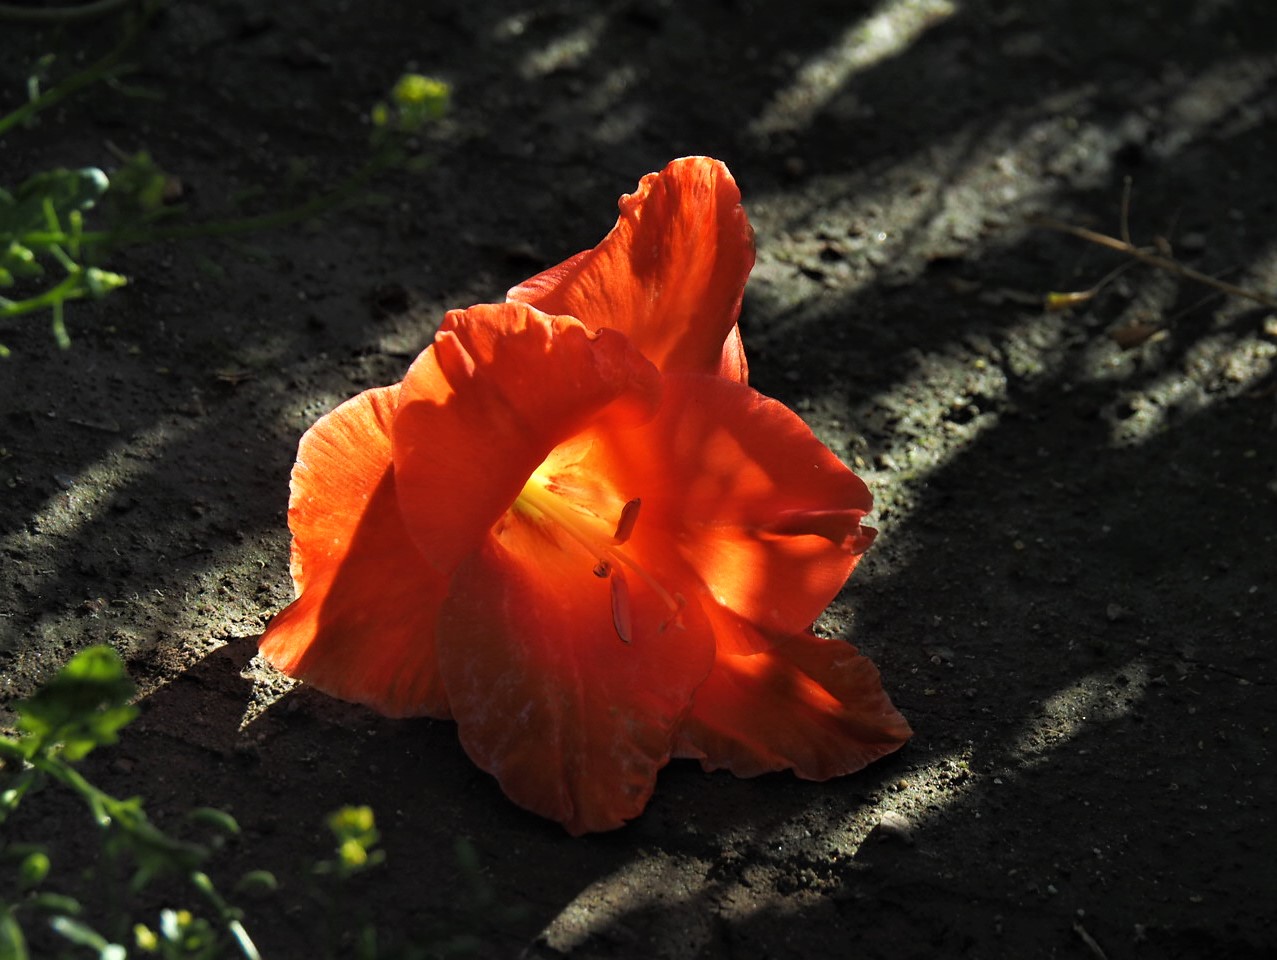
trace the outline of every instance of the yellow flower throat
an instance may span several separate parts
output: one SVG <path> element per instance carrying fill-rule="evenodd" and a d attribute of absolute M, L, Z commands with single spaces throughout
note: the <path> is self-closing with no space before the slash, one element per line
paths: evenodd
<path fill-rule="evenodd" d="M 612 621 L 618 637 L 627 644 L 633 640 L 633 616 L 630 592 L 625 570 L 634 573 L 661 598 L 670 611 L 670 617 L 660 625 L 663 631 L 671 622 L 676 624 L 685 600 L 681 595 L 672 595 L 623 547 L 631 538 L 640 514 L 641 499 L 634 498 L 624 502 L 614 529 L 609 533 L 607 523 L 585 505 L 570 497 L 549 477 L 538 471 L 528 479 L 512 506 L 513 510 L 540 524 L 550 523 L 578 544 L 594 559 L 593 575 L 610 581 Z"/>

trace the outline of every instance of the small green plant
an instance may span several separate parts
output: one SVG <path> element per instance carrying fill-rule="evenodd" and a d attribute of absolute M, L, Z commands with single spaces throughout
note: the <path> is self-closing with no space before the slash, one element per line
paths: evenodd
<path fill-rule="evenodd" d="M 334 875 L 342 879 L 350 878 L 384 862 L 384 851 L 374 849 L 380 838 L 371 808 L 366 806 L 348 806 L 340 809 L 329 816 L 327 823 L 337 842 L 336 859 L 317 862 L 313 871 L 319 875 Z"/>
<path fill-rule="evenodd" d="M 65 304 L 79 299 L 100 298 L 127 284 L 124 276 L 96 266 L 113 250 L 168 240 L 231 236 L 278 228 L 305 221 L 360 199 L 374 178 L 391 169 L 421 170 L 426 158 L 412 156 L 410 138 L 446 114 L 451 96 L 448 84 L 417 74 L 404 74 L 393 87 L 388 100 L 372 107 L 371 155 L 358 169 L 334 186 L 299 204 L 256 216 L 190 224 L 166 225 L 179 212 L 165 203 L 170 178 L 145 150 L 121 159 L 121 165 L 111 173 L 99 168 L 40 171 L 13 188 L 0 185 L 0 290 L 22 290 L 11 298 L 0 293 L 0 324 L 21 316 L 49 311 L 54 342 L 64 349 L 71 344 L 65 321 Z M 44 91 L 40 76 L 49 64 L 43 59 L 29 79 L 27 103 L 0 118 L 0 137 L 13 128 L 33 123 L 41 112 L 94 83 L 119 79 L 123 55 L 156 8 L 154 4 L 133 24 L 115 50 L 85 69 Z M 97 230 L 85 230 L 86 215 L 93 214 L 102 222 Z M 0 358 L 8 357 L 11 351 L 0 342 Z M 45 280 L 54 271 L 61 271 L 60 279 Z"/>
<path fill-rule="evenodd" d="M 80 263 L 84 213 L 94 206 L 110 184 L 105 174 L 94 167 L 80 170 L 60 170 L 37 173 L 12 192 L 0 188 L 0 287 L 12 287 L 16 281 L 45 275 L 45 262 L 54 261 L 64 272 L 64 278 L 44 290 L 15 301 L 0 296 L 0 317 L 6 318 L 47 309 L 52 312 L 52 332 L 60 347 L 70 346 L 64 320 L 64 303 L 87 297 L 100 297 L 126 283 L 123 276 Z M 9 351 L 0 344 L 0 355 L 7 356 Z"/>
<path fill-rule="evenodd" d="M 0 832 L 0 960 L 31 960 L 28 935 L 32 921 L 42 922 L 69 947 L 68 957 L 96 956 L 100 960 L 155 957 L 164 960 L 261 960 L 240 907 L 233 905 L 207 872 L 208 863 L 241 828 L 226 811 L 203 806 L 187 813 L 185 821 L 206 831 L 210 839 L 197 844 L 170 834 L 150 821 L 140 797 L 120 799 L 95 786 L 75 766 L 95 750 L 115 744 L 122 729 L 135 718 L 134 688 L 116 651 L 101 645 L 76 654 L 54 678 L 31 697 L 17 704 L 18 736 L 0 736 L 0 825 L 24 803 L 38 803 L 41 790 L 60 785 L 82 800 L 101 839 L 106 869 L 126 877 L 103 922 L 92 923 L 79 899 L 46 888 L 53 864 L 48 845 L 15 841 Z M 436 930 L 426 943 L 389 947 L 354 898 L 354 882 L 386 863 L 372 808 L 347 805 L 325 819 L 333 840 L 333 855 L 315 862 L 296 886 L 315 913 L 330 956 L 363 960 L 420 960 L 471 955 L 481 948 L 481 939 L 469 930 L 485 930 L 520 919 L 523 909 L 500 904 L 469 841 L 457 839 L 454 853 L 465 886 L 458 891 L 454 921 Z M 162 909 L 156 924 L 139 921 L 129 902 L 160 877 L 179 879 L 199 906 Z M 233 896 L 257 899 L 275 894 L 281 886 L 273 871 L 254 868 L 234 883 Z"/>
<path fill-rule="evenodd" d="M 92 647 L 76 655 L 48 684 L 18 706 L 18 738 L 0 736 L 0 823 L 12 815 L 24 800 L 54 782 L 68 789 L 83 801 L 102 836 L 107 858 L 132 873 L 126 888 L 135 895 L 160 875 L 182 876 L 212 911 L 217 927 L 200 918 L 161 917 L 160 934 L 139 935 L 139 945 L 154 943 L 164 957 L 211 957 L 227 938 L 246 960 L 261 960 L 241 920 L 241 911 L 229 905 L 202 868 L 213 848 L 175 838 L 150 822 L 139 797 L 117 798 L 89 782 L 74 766 L 96 748 L 116 743 L 119 731 L 136 716 L 137 710 L 130 702 L 134 689 L 117 654 L 109 647 Z M 15 844 L 0 838 L 0 861 L 17 862 L 19 900 L 0 902 L 0 957 L 24 960 L 29 956 L 20 917 L 27 914 L 46 915 L 54 932 L 72 944 L 97 950 L 101 960 L 124 958 L 128 952 L 82 920 L 82 906 L 74 898 L 41 890 L 51 866 L 47 849 L 41 845 Z M 191 817 L 224 833 L 238 833 L 238 824 L 222 810 L 196 810 Z"/>

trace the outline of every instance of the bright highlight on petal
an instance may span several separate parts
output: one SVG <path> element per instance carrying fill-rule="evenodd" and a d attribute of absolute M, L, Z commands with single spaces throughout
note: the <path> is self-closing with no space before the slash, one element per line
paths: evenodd
<path fill-rule="evenodd" d="M 592 332 L 572 317 L 551 317 L 522 304 L 506 303 L 450 312 L 432 347 L 413 364 L 404 381 L 392 432 L 398 498 L 410 533 L 434 569 L 445 575 L 480 544 L 486 533 L 513 502 L 531 474 L 559 444 L 599 417 L 623 422 L 650 416 L 659 400 L 660 384 L 657 372 L 626 338 L 610 330 Z"/>
<path fill-rule="evenodd" d="M 321 419 L 301 440 L 289 513 L 298 599 L 275 618 L 261 639 L 261 650 L 277 667 L 330 693 L 393 715 L 452 716 L 467 754 L 519 805 L 562 823 L 571 834 L 612 829 L 642 812 L 662 766 L 675 754 L 744 776 L 785 769 L 812 780 L 849 773 L 899 747 L 911 733 L 883 691 L 875 667 L 846 643 L 811 636 L 808 626 L 836 595 L 875 535 L 862 521 L 873 505 L 869 491 L 790 410 L 746 386 L 747 365 L 736 320 L 753 255 L 752 236 L 735 183 L 721 162 L 687 157 L 642 180 L 634 194 L 621 198 L 618 224 L 600 244 L 513 289 L 507 302 L 452 312 L 400 385 L 365 392 Z"/>
<path fill-rule="evenodd" d="M 865 484 L 842 464 L 792 411 L 743 385 L 707 375 L 666 376 L 663 403 L 654 419 L 628 430 L 600 430 L 587 457 L 575 469 L 582 474 L 625 477 L 631 491 L 642 496 L 642 519 L 632 532 L 632 550 L 646 556 L 677 554 L 692 568 L 714 601 L 766 630 L 786 634 L 805 630 L 835 597 L 874 535 L 859 523 L 873 503 Z"/>

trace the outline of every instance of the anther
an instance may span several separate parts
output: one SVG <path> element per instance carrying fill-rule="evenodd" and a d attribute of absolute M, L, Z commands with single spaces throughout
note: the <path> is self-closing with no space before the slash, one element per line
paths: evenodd
<path fill-rule="evenodd" d="M 638 518 L 641 502 L 640 498 L 634 498 L 625 503 L 621 511 L 614 535 L 614 542 L 619 545 L 629 540 L 632 534 Z"/>
<path fill-rule="evenodd" d="M 611 564 L 605 560 L 601 560 L 593 567 L 593 572 L 596 577 L 605 578 L 611 574 L 612 570 Z"/>
<path fill-rule="evenodd" d="M 622 571 L 618 569 L 613 571 L 610 582 L 612 615 L 615 630 L 621 641 L 627 644 L 631 643 L 633 631 L 632 615 L 630 597 L 627 584 Z"/>

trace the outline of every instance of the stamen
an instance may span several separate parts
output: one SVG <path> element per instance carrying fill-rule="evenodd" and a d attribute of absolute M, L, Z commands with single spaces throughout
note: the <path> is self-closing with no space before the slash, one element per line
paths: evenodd
<path fill-rule="evenodd" d="M 633 632 L 633 626 L 630 596 L 627 583 L 621 570 L 617 569 L 612 572 L 610 581 L 611 591 L 611 604 L 614 627 L 621 641 L 627 644 L 631 643 Z"/>
<path fill-rule="evenodd" d="M 625 503 L 621 512 L 614 535 L 614 542 L 619 545 L 624 543 L 630 539 L 637 521 L 641 504 L 641 498 L 634 498 Z"/>
<path fill-rule="evenodd" d="M 609 550 L 607 555 L 638 575 L 643 581 L 662 601 L 670 611 L 672 616 L 669 622 L 676 622 L 682 607 L 678 599 L 673 596 L 646 570 L 623 552 Z M 613 577 L 620 573 L 619 568 L 614 568 Z"/>
<path fill-rule="evenodd" d="M 597 578 L 610 578 L 611 602 L 614 626 L 620 639 L 627 644 L 631 642 L 634 634 L 631 596 L 622 568 L 634 573 L 663 602 L 670 615 L 659 627 L 662 632 L 671 626 L 682 628 L 681 613 L 687 601 L 681 595 L 673 596 L 639 563 L 620 547 L 628 541 L 634 530 L 641 506 L 640 498 L 629 499 L 623 506 L 613 536 L 609 539 L 602 529 L 594 528 L 590 518 L 601 519 L 591 512 L 588 517 L 565 501 L 540 478 L 534 474 L 524 486 L 512 507 L 538 520 L 549 520 L 592 555 L 595 561 L 592 571 Z"/>

